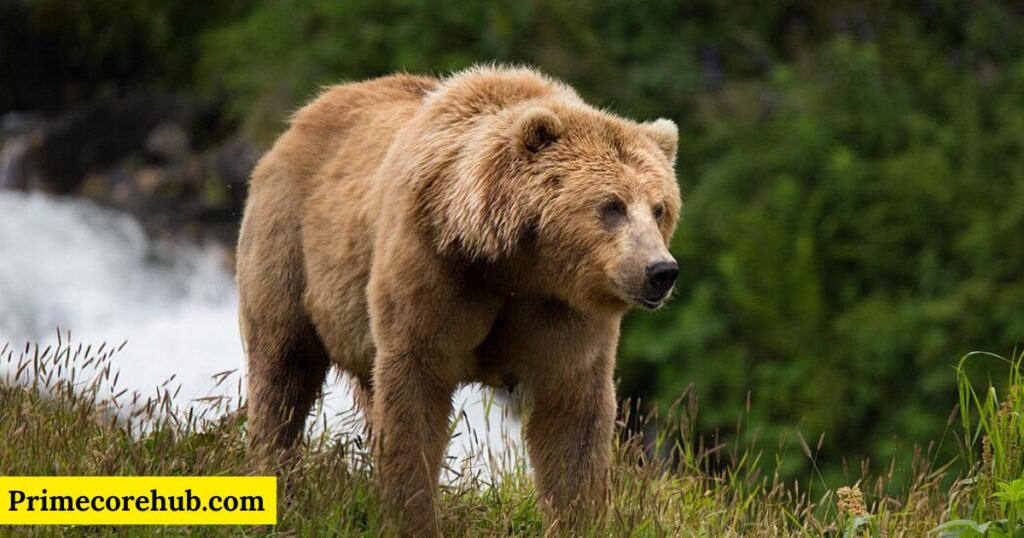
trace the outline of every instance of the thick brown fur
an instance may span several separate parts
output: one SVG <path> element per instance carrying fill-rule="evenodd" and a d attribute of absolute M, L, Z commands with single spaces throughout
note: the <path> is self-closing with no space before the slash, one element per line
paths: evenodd
<path fill-rule="evenodd" d="M 249 363 L 249 429 L 254 449 L 268 457 L 293 447 L 331 364 L 353 376 L 365 396 L 374 438 L 376 466 L 388 524 L 407 536 L 434 532 L 437 479 L 446 445 L 453 391 L 462 383 L 481 382 L 497 386 L 517 382 L 532 403 L 526 435 L 541 503 L 552 529 L 576 530 L 603 502 L 615 411 L 613 372 L 621 316 L 638 301 L 650 262 L 671 259 L 666 249 L 681 206 L 673 169 L 678 132 L 669 120 L 638 124 L 587 106 L 573 89 L 527 68 L 479 67 L 443 79 L 400 75 L 332 87 L 295 114 L 290 126 L 254 170 L 238 250 L 240 314 Z"/>

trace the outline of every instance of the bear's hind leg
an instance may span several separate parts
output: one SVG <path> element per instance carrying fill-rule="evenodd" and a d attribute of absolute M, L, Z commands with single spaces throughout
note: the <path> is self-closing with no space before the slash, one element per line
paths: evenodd
<path fill-rule="evenodd" d="M 278 456 L 296 445 L 300 438 L 307 416 L 325 381 L 330 362 L 326 351 L 314 329 L 309 324 L 302 324 L 296 331 L 264 331 L 250 336 L 248 344 L 249 365 L 248 426 L 251 446 L 265 456 Z"/>

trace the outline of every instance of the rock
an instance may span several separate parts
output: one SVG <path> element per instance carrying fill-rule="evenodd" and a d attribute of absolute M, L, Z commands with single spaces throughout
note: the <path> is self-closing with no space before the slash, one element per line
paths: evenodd
<path fill-rule="evenodd" d="M 163 168 L 154 166 L 144 166 L 135 172 L 133 181 L 141 193 L 147 195 L 152 195 L 162 187 L 166 180 L 167 175 Z"/>
<path fill-rule="evenodd" d="M 106 176 L 98 173 L 88 173 L 79 186 L 77 194 L 95 201 L 110 197 L 111 192 Z"/>
<path fill-rule="evenodd" d="M 24 134 L 34 130 L 42 125 L 45 119 L 41 113 L 12 111 L 4 114 L 0 119 L 0 136 L 6 138 Z"/>
<path fill-rule="evenodd" d="M 168 94 L 138 95 L 99 101 L 74 109 L 46 123 L 42 128 L 42 140 L 29 150 L 26 160 L 33 179 L 45 190 L 61 194 L 72 194 L 87 175 L 110 168 L 129 155 L 146 155 L 151 136 L 155 133 L 155 146 L 162 156 L 187 151 L 187 134 L 181 139 L 193 116 L 193 107 L 186 98 Z M 183 133 L 173 133 L 172 125 Z"/>
<path fill-rule="evenodd" d="M 181 125 L 169 122 L 163 122 L 156 126 L 145 139 L 145 149 L 153 156 L 166 162 L 183 159 L 191 153 L 191 148 L 188 133 Z"/>
<path fill-rule="evenodd" d="M 207 173 L 220 178 L 229 186 L 245 186 L 253 168 L 263 153 L 265 148 L 237 134 L 216 146 L 207 153 L 204 163 Z"/>

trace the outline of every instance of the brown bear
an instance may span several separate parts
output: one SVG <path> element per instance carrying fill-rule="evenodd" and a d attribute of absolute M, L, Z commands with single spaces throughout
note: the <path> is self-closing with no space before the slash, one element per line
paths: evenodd
<path fill-rule="evenodd" d="M 658 309 L 670 294 L 679 268 L 667 249 L 682 204 L 673 169 L 679 133 L 669 119 L 638 124 L 587 105 L 572 88 L 528 68 L 484 66 L 439 79 L 403 74 L 331 87 L 293 116 L 290 126 L 254 169 L 240 236 L 237 269 L 242 330 L 248 356 L 249 432 L 254 450 L 268 458 L 288 451 L 300 436 L 307 415 L 331 364 L 354 377 L 369 417 L 386 524 L 406 535 L 435 533 L 436 487 L 448 437 L 453 392 L 460 384 L 519 385 L 531 406 L 525 433 L 542 508 L 553 529 L 578 529 L 604 500 L 616 406 L 613 373 L 621 317 L 633 306 Z"/>

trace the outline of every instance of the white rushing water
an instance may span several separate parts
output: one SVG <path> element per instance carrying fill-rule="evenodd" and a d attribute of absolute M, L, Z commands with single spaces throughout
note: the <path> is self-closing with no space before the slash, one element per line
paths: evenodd
<path fill-rule="evenodd" d="M 0 148 L 0 190 L 7 188 L 13 180 L 21 175 L 25 156 L 29 148 L 29 139 L 28 135 L 21 135 L 8 138 Z"/>
<path fill-rule="evenodd" d="M 8 342 L 16 349 L 28 342 L 54 343 L 57 328 L 70 330 L 73 340 L 89 344 L 127 345 L 111 359 L 113 368 L 120 372 L 119 387 L 139 392 L 143 399 L 156 394 L 156 388 L 174 375 L 173 383 L 182 386 L 173 403 L 180 407 L 203 405 L 195 399 L 210 396 L 238 397 L 245 365 L 239 334 L 234 280 L 227 268 L 228 253 L 221 249 L 182 245 L 167 245 L 150 242 L 134 218 L 79 200 L 0 190 L 0 349 Z M 473 469 L 489 475 L 492 464 L 520 451 L 519 420 L 507 418 L 501 404 L 486 405 L 490 393 L 476 388 L 463 388 L 456 397 L 457 424 L 449 452 L 454 468 L 469 459 Z M 327 424 L 332 434 L 351 434 L 356 426 L 337 418 L 354 408 L 346 383 L 331 376 L 317 424 Z M 212 375 L 233 369 L 226 382 L 214 383 Z"/>

